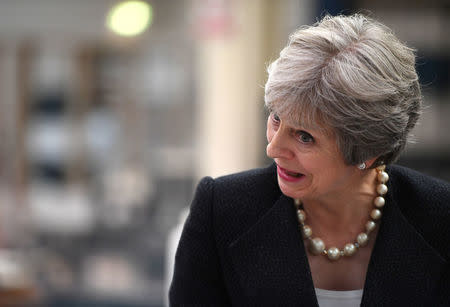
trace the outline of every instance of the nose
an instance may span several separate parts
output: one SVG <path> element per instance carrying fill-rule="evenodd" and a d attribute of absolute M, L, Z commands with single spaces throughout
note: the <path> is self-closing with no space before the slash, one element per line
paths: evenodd
<path fill-rule="evenodd" d="M 278 130 L 268 134 L 268 144 L 266 148 L 266 152 L 267 156 L 273 159 L 278 158 L 288 159 L 292 159 L 295 155 L 293 151 L 291 150 L 289 142 L 289 133 L 281 124 Z"/>

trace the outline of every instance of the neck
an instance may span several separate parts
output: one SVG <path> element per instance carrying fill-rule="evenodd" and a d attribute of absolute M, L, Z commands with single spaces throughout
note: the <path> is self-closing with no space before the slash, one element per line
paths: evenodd
<path fill-rule="evenodd" d="M 373 201 L 376 196 L 376 170 L 368 170 L 363 172 L 358 172 L 344 185 L 335 192 L 319 198 L 311 199 L 302 199 L 304 209 L 309 219 L 310 226 L 312 227 L 317 235 L 323 235 L 328 238 L 343 236 L 353 236 L 361 231 L 361 229 L 367 221 L 370 212 L 373 208 Z"/>

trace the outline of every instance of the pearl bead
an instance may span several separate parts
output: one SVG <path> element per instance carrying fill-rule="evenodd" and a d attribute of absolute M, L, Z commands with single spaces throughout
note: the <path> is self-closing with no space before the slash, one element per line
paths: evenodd
<path fill-rule="evenodd" d="M 345 256 L 349 256 L 353 255 L 356 251 L 356 248 L 354 244 L 350 243 L 349 243 L 345 245 L 344 250 L 344 254 Z"/>
<path fill-rule="evenodd" d="M 376 166 L 376 170 L 380 171 L 384 171 L 386 167 L 386 165 L 381 165 L 377 167 Z"/>
<path fill-rule="evenodd" d="M 386 185 L 384 184 L 380 184 L 377 186 L 377 190 L 378 194 L 383 195 L 387 193 L 388 189 Z"/>
<path fill-rule="evenodd" d="M 384 206 L 385 204 L 385 199 L 383 197 L 379 196 L 375 198 L 374 201 L 374 205 L 378 208 L 380 208 Z"/>
<path fill-rule="evenodd" d="M 382 183 L 386 183 L 388 181 L 389 177 L 387 173 L 383 171 L 382 171 L 378 173 L 377 177 L 378 181 Z"/>
<path fill-rule="evenodd" d="M 376 227 L 376 220 L 380 219 L 382 215 L 381 211 L 376 208 L 382 208 L 385 204 L 385 200 L 382 196 L 388 192 L 388 188 L 385 183 L 389 180 L 389 176 L 385 171 L 385 165 L 376 167 L 377 172 L 377 179 L 379 183 L 376 187 L 376 191 L 379 195 L 373 201 L 375 208 L 370 213 L 371 220 L 367 221 L 365 225 L 366 232 L 359 233 L 356 238 L 356 242 L 346 244 L 342 250 L 336 247 L 331 247 L 327 249 L 322 239 L 318 238 L 312 238 L 312 228 L 304 223 L 307 217 L 299 199 L 294 199 L 297 211 L 297 215 L 300 225 L 301 232 L 304 239 L 308 239 L 309 243 L 308 248 L 313 255 L 319 255 L 321 254 L 328 257 L 330 261 L 335 261 L 344 256 L 351 256 L 357 252 L 359 248 L 366 246 L 369 240 L 369 235 Z"/>
<path fill-rule="evenodd" d="M 365 226 L 368 233 L 369 233 L 375 229 L 376 225 L 376 223 L 372 221 L 368 221 Z"/>
<path fill-rule="evenodd" d="M 298 219 L 301 223 L 305 223 L 304 222 L 306 218 L 305 213 L 303 210 L 299 209 L 297 213 Z"/>
<path fill-rule="evenodd" d="M 380 216 L 382 215 L 380 210 L 377 209 L 373 209 L 370 214 L 370 217 L 371 215 L 372 219 L 377 220 L 382 217 Z"/>
<path fill-rule="evenodd" d="M 327 254 L 328 258 L 331 260 L 338 260 L 340 257 L 340 252 L 338 248 L 336 247 L 332 247 L 328 249 Z"/>
<path fill-rule="evenodd" d="M 305 239 L 311 237 L 312 233 L 312 229 L 307 225 L 303 225 L 302 230 L 303 238 Z"/>
<path fill-rule="evenodd" d="M 368 235 L 365 233 L 362 233 L 358 234 L 357 239 L 357 243 L 358 241 L 359 246 L 365 246 L 368 242 Z"/>
<path fill-rule="evenodd" d="M 324 251 L 325 247 L 325 245 L 323 241 L 319 238 L 314 238 L 311 240 L 310 249 L 311 253 L 315 255 L 319 255 L 320 254 Z"/>

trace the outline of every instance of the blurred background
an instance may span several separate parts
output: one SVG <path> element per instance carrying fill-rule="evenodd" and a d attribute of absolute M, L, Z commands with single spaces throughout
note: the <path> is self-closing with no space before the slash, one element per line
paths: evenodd
<path fill-rule="evenodd" d="M 448 1 L 388 0 L 161 0 L 137 1 L 86 0 L 0 0 L 0 306 L 164 306 L 173 263 L 173 252 L 196 182 L 205 175 L 217 176 L 271 163 L 265 156 L 265 111 L 263 107 L 263 89 L 266 65 L 276 58 L 293 30 L 302 25 L 312 23 L 326 12 L 331 14 L 365 12 L 392 27 L 401 39 L 418 49 L 418 67 L 427 108 L 422 121 L 415 131 L 417 143 L 409 147 L 399 163 L 445 180 L 450 180 L 450 35 L 450 6 Z"/>

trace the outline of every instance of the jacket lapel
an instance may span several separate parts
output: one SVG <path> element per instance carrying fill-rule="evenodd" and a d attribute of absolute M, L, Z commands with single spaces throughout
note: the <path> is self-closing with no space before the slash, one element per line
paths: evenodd
<path fill-rule="evenodd" d="M 228 252 L 238 275 L 241 285 L 245 290 L 250 305 L 265 306 L 288 306 L 301 304 L 305 306 L 317 306 L 313 284 L 303 242 L 296 218 L 295 208 L 291 199 L 281 194 L 279 199 L 267 213 L 248 231 L 230 244 Z"/>
<path fill-rule="evenodd" d="M 229 245 L 228 252 L 241 285 L 249 301 L 247 305 L 252 306 L 318 306 L 308 262 L 296 216 L 295 208 L 291 199 L 282 195 L 275 203 L 250 229 Z M 378 234 L 367 272 L 361 306 L 402 306 L 407 304 L 415 306 L 432 306 L 425 298 L 438 298 L 439 281 L 449 263 L 432 247 L 424 239 L 408 221 L 401 211 L 395 197 L 388 193 Z"/>
<path fill-rule="evenodd" d="M 398 204 L 389 194 L 386 199 L 387 203 L 383 211 L 383 216 L 376 242 L 370 261 L 365 284 L 363 297 L 361 306 L 379 306 L 380 304 L 388 306 L 402 306 L 406 305 L 423 306 L 432 306 L 431 302 L 423 300 L 427 298 L 436 298 L 438 294 L 439 281 L 446 265 L 445 259 L 433 248 L 425 240 L 407 220 L 400 210 Z"/>

